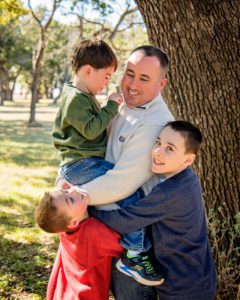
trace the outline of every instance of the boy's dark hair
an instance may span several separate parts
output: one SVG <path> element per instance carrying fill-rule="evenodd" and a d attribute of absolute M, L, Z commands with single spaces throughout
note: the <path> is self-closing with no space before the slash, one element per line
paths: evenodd
<path fill-rule="evenodd" d="M 87 39 L 89 40 L 84 40 L 77 44 L 77 45 L 73 51 L 71 58 L 72 68 L 75 73 L 84 65 L 90 65 L 96 69 L 101 69 L 113 66 L 116 71 L 118 64 L 117 59 L 114 53 L 108 44 L 102 40 L 94 39 Z"/>
<path fill-rule="evenodd" d="M 156 56 L 159 61 L 161 67 L 167 72 L 169 65 L 169 60 L 167 54 L 164 52 L 159 48 L 155 46 L 149 45 L 144 45 L 139 47 L 138 47 L 134 49 L 131 53 L 131 54 L 137 51 L 141 51 L 143 52 L 145 56 L 151 56 L 149 57 Z"/>
<path fill-rule="evenodd" d="M 45 192 L 44 195 L 35 210 L 35 214 L 34 216 L 36 221 L 40 228 L 49 233 L 55 233 L 67 231 L 69 230 L 68 225 L 70 223 L 70 219 L 67 215 L 62 213 L 60 214 L 58 211 L 56 206 L 54 205 L 53 198 L 50 192 Z"/>
<path fill-rule="evenodd" d="M 185 141 L 185 148 L 186 148 L 185 152 L 186 154 L 190 153 L 197 154 L 198 151 L 202 142 L 202 135 L 200 130 L 194 125 L 189 122 L 180 120 L 179 121 L 175 121 L 169 122 L 163 127 L 165 128 L 169 126 L 170 127 L 175 131 L 180 133 L 183 137 Z"/>

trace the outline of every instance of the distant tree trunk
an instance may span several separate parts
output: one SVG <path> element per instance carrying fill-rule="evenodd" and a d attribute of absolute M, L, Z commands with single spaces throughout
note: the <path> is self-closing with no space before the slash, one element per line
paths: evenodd
<path fill-rule="evenodd" d="M 64 77 L 63 81 L 60 82 L 60 88 L 59 86 L 60 91 L 58 95 L 53 99 L 53 104 L 56 105 L 58 100 L 61 96 L 63 87 L 65 82 L 68 82 L 69 80 L 70 75 L 69 74 L 69 69 L 70 67 L 68 63 L 67 63 L 65 67 Z"/>
<path fill-rule="evenodd" d="M 0 106 L 3 106 L 4 105 L 4 101 L 2 93 L 1 86 L 0 87 Z"/>
<path fill-rule="evenodd" d="M 44 94 L 46 99 L 51 98 L 52 98 L 52 90 L 51 92 L 52 88 L 48 86 L 47 82 L 44 82 Z"/>
<path fill-rule="evenodd" d="M 240 138 L 239 134 L 240 130 L 240 84 L 239 80 L 240 68 L 240 44 L 239 39 L 240 9 L 239 0 L 224 0 L 220 1 L 210 0 L 197 1 L 193 0 L 180 1 L 170 0 L 166 1 L 160 0 L 135 0 L 146 24 L 150 42 L 158 46 L 167 52 L 171 60 L 171 65 L 168 76 L 169 84 L 165 92 L 165 98 L 171 110 L 177 119 L 189 120 L 198 126 L 203 131 L 204 143 L 196 167 L 202 182 L 205 202 L 209 215 L 214 211 L 219 221 L 218 228 L 227 224 L 225 234 L 221 237 L 219 251 L 214 254 L 220 260 L 218 256 L 221 250 L 231 251 L 231 247 L 238 246 L 232 244 L 231 230 L 236 230 L 232 226 L 236 223 L 235 216 L 239 213 L 240 203 Z M 238 275 L 235 274 L 235 283 L 224 283 L 234 285 L 235 295 L 237 287 L 236 283 L 239 279 L 239 268 Z M 224 287 L 223 278 L 220 278 L 220 286 Z"/>
<path fill-rule="evenodd" d="M 20 67 L 17 73 L 13 79 L 13 83 L 10 94 L 10 100 L 13 101 L 13 96 L 17 80 L 21 72 L 21 68 Z"/>
<path fill-rule="evenodd" d="M 46 34 L 48 29 L 50 25 L 54 14 L 60 2 L 60 0 L 54 0 L 53 5 L 53 7 L 50 15 L 45 25 L 42 25 L 42 23 L 40 19 L 36 16 L 30 4 L 30 0 L 28 0 L 28 5 L 29 7 L 33 17 L 39 25 L 40 29 L 39 46 L 37 51 L 35 57 L 33 57 L 33 69 L 32 67 L 33 75 L 33 79 L 31 87 L 32 96 L 31 101 L 30 116 L 29 123 L 29 127 L 38 125 L 35 119 L 36 105 L 38 98 L 38 90 L 40 73 L 41 69 L 41 65 L 43 57 L 46 44 Z"/>

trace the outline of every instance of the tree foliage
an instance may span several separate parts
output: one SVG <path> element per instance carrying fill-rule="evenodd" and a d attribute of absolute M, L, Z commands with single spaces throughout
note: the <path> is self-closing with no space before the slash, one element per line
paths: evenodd
<path fill-rule="evenodd" d="M 28 14 L 15 21 L 12 20 L 10 25 L 2 30 L 0 34 L 0 69 L 1 74 L 6 73 L 16 74 L 20 69 L 20 75 L 18 81 L 25 89 L 33 91 L 33 84 L 37 75 L 38 84 L 34 89 L 34 102 L 32 102 L 32 115 L 33 123 L 35 123 L 35 105 L 39 98 L 44 97 L 52 97 L 52 90 L 57 87 L 61 90 L 64 82 L 68 80 L 71 75 L 70 62 L 70 55 L 74 46 L 79 40 L 94 37 L 106 40 L 114 49 L 119 59 L 119 70 L 111 81 L 118 84 L 126 57 L 133 48 L 147 42 L 147 37 L 145 27 L 133 1 L 116 1 L 108 0 L 104 1 L 84 0 L 62 0 L 56 2 L 59 12 L 63 17 L 57 20 L 53 18 L 45 31 L 44 29 L 51 15 L 50 6 L 48 9 L 42 5 L 32 8 L 33 1 L 29 1 Z M 7 74 L 5 83 L 9 92 L 14 86 L 9 74 Z M 44 45 L 44 50 L 39 63 L 37 58 L 41 52 Z M 2 93 L 3 99 L 9 99 L 6 94 Z M 66 23 L 62 23 L 63 18 Z"/>
<path fill-rule="evenodd" d="M 1 0 L 0 5 L 0 25 L 5 25 L 9 23 L 10 21 L 18 19 L 19 17 L 24 15 L 28 13 L 28 9 L 24 8 L 22 5 L 21 1 L 17 0 Z"/>

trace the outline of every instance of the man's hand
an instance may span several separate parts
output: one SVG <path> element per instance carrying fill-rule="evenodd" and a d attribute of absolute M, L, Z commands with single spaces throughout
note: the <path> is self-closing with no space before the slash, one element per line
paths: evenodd
<path fill-rule="evenodd" d="M 111 93 L 108 98 L 108 100 L 112 100 L 116 102 L 120 105 L 123 101 L 123 98 L 121 94 L 117 93 L 113 92 L 115 93 Z"/>

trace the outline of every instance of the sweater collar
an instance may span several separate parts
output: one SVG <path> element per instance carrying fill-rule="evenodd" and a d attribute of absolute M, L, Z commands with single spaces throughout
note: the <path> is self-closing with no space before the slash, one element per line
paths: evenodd
<path fill-rule="evenodd" d="M 164 101 L 163 100 L 161 95 L 159 92 L 159 95 L 149 102 L 143 105 L 135 107 L 136 108 L 132 108 L 135 109 L 147 110 L 149 109 L 153 106 L 158 102 Z"/>

